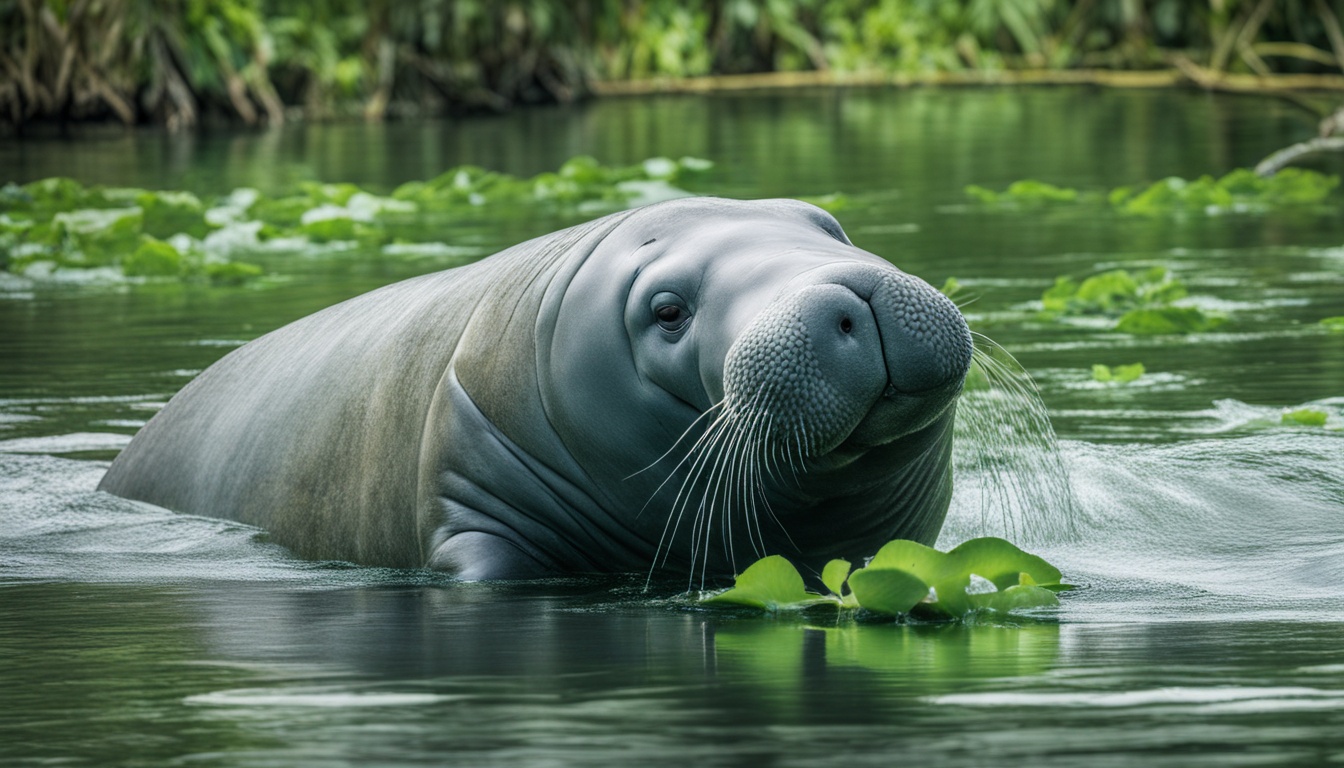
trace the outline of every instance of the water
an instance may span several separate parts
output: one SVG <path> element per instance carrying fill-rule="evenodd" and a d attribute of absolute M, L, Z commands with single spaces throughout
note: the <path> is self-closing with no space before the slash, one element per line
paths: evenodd
<path fill-rule="evenodd" d="M 0 176 L 19 182 L 61 173 L 88 182 L 222 193 L 246 184 L 273 192 L 298 179 L 349 180 L 380 191 L 466 161 L 522 175 L 550 169 L 577 152 L 624 164 L 655 155 L 711 157 L 719 166 L 697 191 L 744 197 L 846 193 L 852 204 L 838 215 L 854 241 L 937 285 L 955 274 L 976 299 L 965 307 L 974 327 L 1007 347 L 1035 377 L 1053 420 L 1074 507 L 1029 492 L 986 503 L 981 494 L 1006 456 L 988 440 L 961 443 L 957 494 L 942 543 L 1001 533 L 1051 558 L 1080 589 L 1047 614 L 965 626 L 837 624 L 823 615 L 770 618 L 695 609 L 668 589 L 645 594 L 642 576 L 522 585 L 451 585 L 431 575 L 297 561 L 247 525 L 180 515 L 96 493 L 98 477 L 135 429 L 194 374 L 242 342 L 334 302 L 395 280 L 462 262 L 459 252 L 397 257 L 355 252 L 259 257 L 285 278 L 254 288 L 0 282 L 0 761 L 7 765 L 729 765 L 889 765 L 893 760 L 954 765 L 1315 765 L 1344 763 L 1344 340 L 1314 324 L 1344 312 L 1344 217 L 1285 214 L 1144 220 L 1066 209 L 1003 214 L 968 208 L 960 189 L 1030 176 L 1091 189 L 1245 166 L 1310 132 L 1310 121 L 1285 101 L 1179 93 L 1006 89 L 896 92 L 865 90 L 621 100 L 458 122 L 320 126 L 185 138 L 113 132 L 79 143 L 0 144 Z M 1134 338 L 1038 319 L 1030 303 L 1058 276 L 1156 264 L 1172 268 L 1204 306 L 1228 312 L 1228 325 L 1194 337 Z M 434 221 L 444 240 L 486 253 L 577 219 L 519 217 L 498 222 Z M 1131 386 L 1092 383 L 1090 365 L 1143 361 L 1149 374 Z M 1331 412 L 1326 428 L 1280 426 L 1280 413 L 1307 404 Z M 1001 402 L 976 392 L 966 398 L 982 423 Z"/>

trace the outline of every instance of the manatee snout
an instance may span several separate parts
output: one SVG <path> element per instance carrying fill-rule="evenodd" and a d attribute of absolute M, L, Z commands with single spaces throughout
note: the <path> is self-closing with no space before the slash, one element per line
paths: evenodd
<path fill-rule="evenodd" d="M 824 281 L 791 290 L 768 306 L 731 346 L 725 365 L 725 404 L 763 423 L 773 441 L 793 445 L 804 455 L 816 457 L 846 444 L 860 449 L 884 444 L 926 427 L 945 412 L 959 393 L 970 362 L 972 345 L 969 329 L 954 303 L 923 281 L 894 269 L 865 267 L 823 276 Z"/>

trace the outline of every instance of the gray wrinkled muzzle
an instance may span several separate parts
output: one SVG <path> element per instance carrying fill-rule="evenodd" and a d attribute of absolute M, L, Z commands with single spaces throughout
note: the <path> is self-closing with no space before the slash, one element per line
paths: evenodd
<path fill-rule="evenodd" d="M 791 290 L 767 307 L 731 346 L 725 365 L 725 407 L 760 424 L 771 441 L 796 445 L 804 456 L 820 456 L 848 441 L 859 448 L 884 444 L 929 425 L 957 398 L 971 360 L 970 329 L 953 303 L 925 282 L 897 270 L 866 265 L 853 265 L 824 277 L 828 281 Z"/>

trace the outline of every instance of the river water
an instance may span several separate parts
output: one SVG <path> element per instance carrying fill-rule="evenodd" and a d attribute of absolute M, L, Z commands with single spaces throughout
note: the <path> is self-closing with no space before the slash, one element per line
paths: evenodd
<path fill-rule="evenodd" d="M 453 122 L 292 126 L 280 131 L 171 137 L 150 132 L 95 134 L 80 142 L 33 141 L 0 143 L 0 180 L 22 182 L 58 174 L 96 183 L 220 194 L 244 185 L 277 192 L 300 180 L 351 181 L 378 191 L 467 162 L 524 176 L 551 169 L 577 153 L 615 164 L 686 154 L 717 162 L 694 191 L 736 197 L 846 195 L 851 203 L 836 214 L 854 242 L 937 285 L 953 275 L 968 289 L 971 325 L 1009 349 L 1036 380 L 1059 437 L 1057 475 L 1037 480 L 1055 492 L 987 496 L 1003 447 L 974 433 L 960 436 L 956 498 L 941 545 L 977 535 L 1004 535 L 1054 561 L 1079 589 L 1040 615 L 953 625 L 838 623 L 824 615 L 766 617 L 700 609 L 635 577 L 518 585 L 454 585 L 428 574 L 299 561 L 248 526 L 180 515 L 96 493 L 98 478 L 131 433 L 194 374 L 244 341 L 340 300 L 398 279 L 444 268 L 582 219 L 581 215 L 431 221 L 457 249 L 401 257 L 326 249 L 257 256 L 276 277 L 251 287 L 3 280 L 0 296 L 0 763 L 7 765 L 872 765 L 1344 765 L 1344 337 L 1316 323 L 1344 313 L 1344 217 L 1335 212 L 1124 217 L 1082 206 L 997 213 L 968 205 L 961 188 L 1032 177 L 1089 190 L 1244 167 L 1311 132 L 1311 121 L 1287 101 L 1187 93 L 994 89 L 824 91 L 618 100 Z M 1228 314 L 1226 325 L 1194 336 L 1134 337 L 1040 318 L 1033 303 L 1057 276 L 1164 265 L 1187 284 L 1196 305 Z M 1148 374 L 1128 386 L 1094 383 L 1090 365 L 1143 361 Z M 1283 426 L 1280 414 L 1306 405 L 1330 414 L 1325 427 Z M 968 396 L 965 408 L 1008 408 L 989 396 Z"/>

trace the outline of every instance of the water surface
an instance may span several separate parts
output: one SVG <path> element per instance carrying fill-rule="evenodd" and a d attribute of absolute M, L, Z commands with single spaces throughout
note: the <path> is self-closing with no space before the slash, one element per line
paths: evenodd
<path fill-rule="evenodd" d="M 1230 170 L 1307 135 L 1311 124 L 1286 101 L 1180 93 L 997 89 L 942 91 L 853 90 L 620 100 L 456 122 L 292 126 L 277 132 L 170 137 L 155 133 L 100 133 L 88 142 L 0 144 L 0 175 L 10 182 L 63 174 L 87 182 L 220 193 L 245 185 L 276 193 L 297 180 L 350 181 L 381 191 L 464 162 L 527 176 L 583 152 L 618 165 L 657 155 L 707 157 L 718 165 L 695 191 L 743 198 L 845 193 L 852 202 L 837 215 L 855 243 L 936 284 L 956 275 L 975 298 L 965 309 L 974 327 L 1009 348 L 1035 377 L 1054 422 L 1068 494 L 987 495 L 1002 446 L 965 434 L 958 450 L 958 490 L 942 545 L 983 534 L 1005 535 L 1051 558 L 1080 589 L 1043 615 L 952 626 L 840 623 L 824 615 L 771 618 L 693 608 L 671 586 L 645 593 L 641 577 L 517 585 L 451 585 L 432 575 L 297 561 L 247 525 L 174 514 L 95 492 L 104 467 L 140 425 L 194 374 L 243 342 L 325 306 L 389 282 L 462 262 L 463 252 L 409 258 L 331 249 L 256 257 L 282 278 L 252 288 L 8 281 L 0 285 L 0 731 L 0 760 L 9 765 L 703 764 L 708 765 L 888 765 L 897 760 L 954 765 L 1319 765 L 1344 761 L 1344 334 L 1326 333 L 1315 321 L 1344 313 L 1344 216 L 1292 213 L 1133 219 L 1074 208 L 997 214 L 968 206 L 961 190 L 969 182 L 998 188 L 1024 176 L 1090 189 Z M 1039 319 L 1032 303 L 1056 276 L 1163 264 L 1187 283 L 1200 306 L 1228 313 L 1228 324 L 1200 336 L 1137 338 Z M 580 220 L 580 215 L 427 221 L 446 241 L 483 254 Z M 1150 373 L 1132 386 L 1092 383 L 1090 365 L 1138 362 Z M 1325 428 L 1281 426 L 1280 413 L 1307 404 L 1332 414 Z M 1007 409 L 999 400 L 972 394 L 965 408 Z"/>

